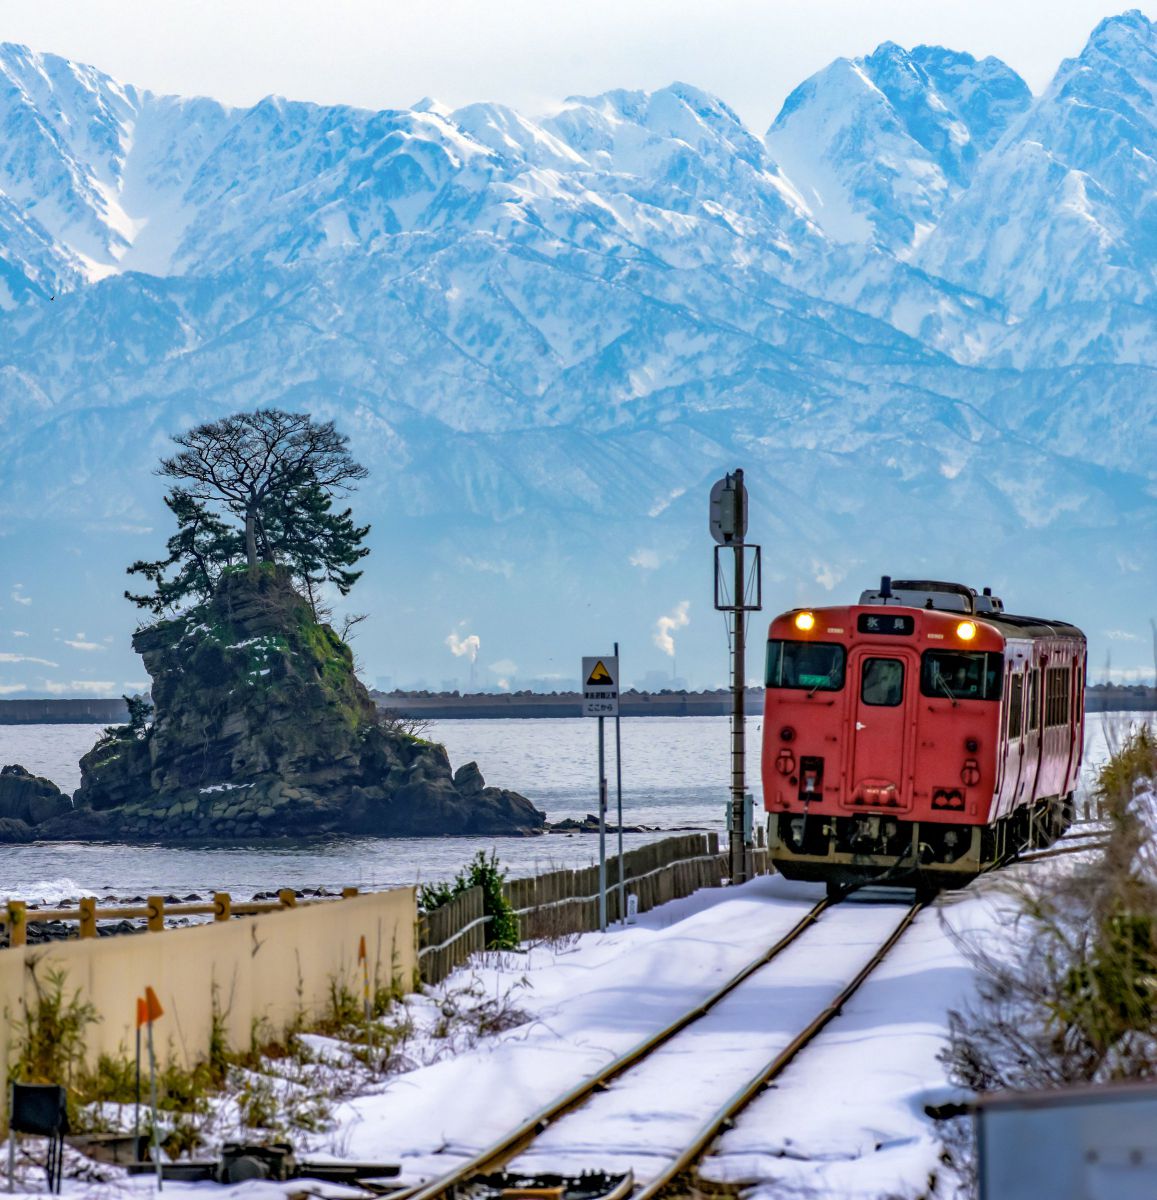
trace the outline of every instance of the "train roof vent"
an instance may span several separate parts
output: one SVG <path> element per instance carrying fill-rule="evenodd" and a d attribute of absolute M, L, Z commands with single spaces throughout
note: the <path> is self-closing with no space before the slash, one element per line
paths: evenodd
<path fill-rule="evenodd" d="M 992 601 L 992 597 L 977 597 L 975 590 L 959 583 L 927 580 L 891 580 L 885 576 L 880 588 L 863 592 L 859 600 L 860 605 L 895 604 L 906 607 L 925 608 L 954 612 L 973 613 L 980 609 L 979 600 Z"/>

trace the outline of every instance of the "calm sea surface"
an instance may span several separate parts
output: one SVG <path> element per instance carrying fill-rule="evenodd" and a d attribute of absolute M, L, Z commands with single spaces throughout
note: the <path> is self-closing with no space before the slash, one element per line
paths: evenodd
<path fill-rule="evenodd" d="M 566 866 L 585 866 L 597 861 L 597 835 L 578 834 L 519 838 L 359 839 L 224 848 L 62 844 L 0 846 L 0 896 L 49 901 L 82 895 L 133 895 L 156 890 L 183 895 L 193 891 L 226 890 L 240 897 L 280 887 L 386 887 L 442 879 L 453 875 L 478 849 L 495 850 L 512 876 Z M 726 717 L 626 719 L 621 722 L 624 823 L 671 829 L 690 828 L 721 830 L 729 780 L 729 737 Z M 449 720 L 432 723 L 430 735 L 445 744 L 455 767 L 471 758 L 478 762 L 488 783 L 523 792 L 554 821 L 597 811 L 596 721 L 578 718 L 529 720 Z M 78 760 L 102 732 L 100 725 L 0 726 L 0 764 L 19 763 L 71 793 L 79 784 Z M 1153 715 L 1124 713 L 1092 716 L 1088 722 L 1087 770 L 1100 761 L 1131 724 Z M 758 764 L 759 718 L 748 722 L 749 779 L 759 805 Z M 608 776 L 612 819 L 615 802 L 613 724 L 608 723 Z M 653 839 L 661 834 L 625 834 L 626 849 Z"/>

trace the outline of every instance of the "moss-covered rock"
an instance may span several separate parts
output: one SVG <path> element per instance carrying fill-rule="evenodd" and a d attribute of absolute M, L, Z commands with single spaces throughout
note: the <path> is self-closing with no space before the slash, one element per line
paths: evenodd
<path fill-rule="evenodd" d="M 148 729 L 126 726 L 109 732 L 81 761 L 82 781 L 75 798 L 77 812 L 56 817 L 36 829 L 37 836 L 182 840 L 244 836 L 273 837 L 344 833 L 388 836 L 541 832 L 545 816 L 517 793 L 486 787 L 474 763 L 453 774 L 444 748 L 411 737 L 385 723 L 354 671 L 351 651 L 329 626 L 315 621 L 310 607 L 280 570 L 264 569 L 253 576 L 244 571 L 226 574 L 212 600 L 178 619 L 161 622 L 138 632 L 133 641 L 152 680 L 154 722 Z"/>

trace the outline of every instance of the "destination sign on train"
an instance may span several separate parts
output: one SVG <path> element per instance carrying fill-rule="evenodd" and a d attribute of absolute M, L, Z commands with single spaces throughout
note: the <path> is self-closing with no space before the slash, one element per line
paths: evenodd
<path fill-rule="evenodd" d="M 908 636 L 913 634 L 916 620 L 910 615 L 882 613 L 860 613 L 857 622 L 858 633 Z"/>

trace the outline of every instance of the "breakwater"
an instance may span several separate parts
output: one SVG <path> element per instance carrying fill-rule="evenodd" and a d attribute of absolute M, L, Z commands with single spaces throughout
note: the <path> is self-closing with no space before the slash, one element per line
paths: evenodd
<path fill-rule="evenodd" d="M 128 718 L 127 706 L 123 698 L 93 698 L 89 699 L 17 699 L 0 701 L 0 724 L 13 725 L 28 724 L 124 724 Z"/>
<path fill-rule="evenodd" d="M 578 692 L 542 693 L 442 693 L 397 691 L 389 693 L 370 692 L 378 707 L 403 717 L 432 720 L 475 719 L 567 718 L 581 716 L 581 696 Z M 34 699 L 0 700 L 0 725 L 39 724 L 119 724 L 127 721 L 127 708 L 123 699 Z M 631 691 L 620 694 L 622 716 L 695 717 L 730 715 L 732 694 L 726 688 L 699 692 L 675 691 L 654 693 Z M 1086 690 L 1086 713 L 1134 711 L 1157 712 L 1157 689 L 1152 687 L 1091 685 Z M 761 688 L 747 689 L 746 710 L 749 716 L 762 715 L 764 694 Z"/>
<path fill-rule="evenodd" d="M 502 693 L 430 693 L 397 691 L 391 693 L 371 692 L 372 697 L 381 708 L 404 717 L 427 719 L 468 719 L 567 718 L 582 716 L 582 698 L 579 692 L 538 693 L 526 692 Z M 731 691 L 724 689 L 699 692 L 677 691 L 653 693 L 630 691 L 620 693 L 621 716 L 690 717 L 725 716 L 731 713 Z M 749 716 L 763 712 L 763 688 L 749 688 L 745 696 Z"/>

